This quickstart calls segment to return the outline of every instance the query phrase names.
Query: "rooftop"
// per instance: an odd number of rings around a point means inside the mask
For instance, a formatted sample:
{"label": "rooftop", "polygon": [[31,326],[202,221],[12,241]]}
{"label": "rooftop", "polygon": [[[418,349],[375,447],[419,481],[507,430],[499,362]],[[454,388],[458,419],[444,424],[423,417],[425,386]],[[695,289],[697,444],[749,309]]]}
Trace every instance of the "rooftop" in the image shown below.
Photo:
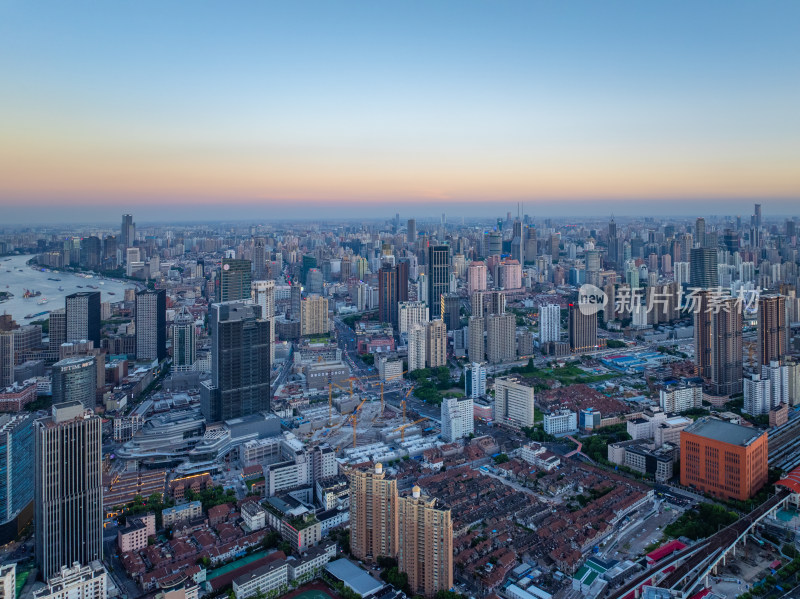
{"label": "rooftop", "polygon": [[374,578],[367,572],[363,570],[349,560],[342,558],[327,564],[325,569],[336,578],[340,580],[354,591],[363,597],[376,592],[385,585]]}
{"label": "rooftop", "polygon": [[684,429],[685,432],[690,433],[710,439],[740,446],[746,446],[762,435],[767,433],[760,430],[731,423],[731,422],[708,417],[704,417],[699,419],[693,424]]}

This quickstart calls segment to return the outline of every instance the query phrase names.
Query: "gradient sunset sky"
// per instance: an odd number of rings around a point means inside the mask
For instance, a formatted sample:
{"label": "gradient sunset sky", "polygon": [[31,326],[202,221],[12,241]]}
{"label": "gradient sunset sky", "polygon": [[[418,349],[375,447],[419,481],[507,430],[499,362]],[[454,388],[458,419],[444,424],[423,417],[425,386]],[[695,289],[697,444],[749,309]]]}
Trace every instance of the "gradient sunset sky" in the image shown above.
{"label": "gradient sunset sky", "polygon": [[773,213],[796,213],[800,194],[800,1],[548,1],[252,1],[59,1],[0,0],[0,222],[65,217],[91,220],[130,211],[149,220],[188,209],[195,217],[226,215],[345,215],[353,209],[382,214],[434,211],[504,213],[522,200],[531,214],[541,209],[667,214],[671,212],[746,213],[753,200],[768,201]]}

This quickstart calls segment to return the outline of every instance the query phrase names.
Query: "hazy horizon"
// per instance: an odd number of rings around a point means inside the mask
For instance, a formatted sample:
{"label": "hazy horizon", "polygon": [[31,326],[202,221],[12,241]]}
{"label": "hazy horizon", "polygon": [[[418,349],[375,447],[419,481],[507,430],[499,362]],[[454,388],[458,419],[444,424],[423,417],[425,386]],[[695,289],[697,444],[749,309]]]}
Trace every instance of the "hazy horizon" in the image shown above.
{"label": "hazy horizon", "polygon": [[[4,206],[2,224],[18,226],[52,225],[62,223],[66,225],[118,225],[123,213],[131,213],[138,224],[150,223],[263,222],[288,220],[309,221],[324,219],[348,221],[387,219],[399,213],[403,224],[409,218],[439,220],[444,212],[449,222],[460,222],[460,218],[495,218],[504,216],[509,212],[517,216],[518,204],[509,202],[466,202],[454,205],[445,203],[349,204],[341,202],[329,204],[293,204],[282,201],[280,210],[270,203],[240,205],[222,202],[218,205],[160,204],[156,206],[128,202],[103,206],[91,206],[78,204],[42,206]],[[536,220],[545,218],[585,220],[599,218],[635,219],[641,217],[664,218],[720,218],[740,216],[748,222],[755,203],[761,203],[764,221],[797,216],[796,202],[754,198],[749,200],[703,202],[662,199],[648,202],[614,201],[609,200],[560,202],[530,201],[521,203],[522,213]]]}

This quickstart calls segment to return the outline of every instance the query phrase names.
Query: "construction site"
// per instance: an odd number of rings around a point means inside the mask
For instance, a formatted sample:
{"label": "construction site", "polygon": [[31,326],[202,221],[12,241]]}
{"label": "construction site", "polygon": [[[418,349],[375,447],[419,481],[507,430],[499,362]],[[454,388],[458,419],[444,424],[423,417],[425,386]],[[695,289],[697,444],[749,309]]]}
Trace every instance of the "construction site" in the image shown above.
{"label": "construction site", "polygon": [[[327,405],[320,402],[297,408],[299,423],[295,435],[311,446],[325,441],[336,451],[337,456],[353,463],[371,460],[384,462],[420,456],[424,451],[443,444],[439,437],[440,430],[436,422],[420,415],[407,407],[406,400],[414,388],[403,389],[403,397],[397,406],[390,405],[386,400],[384,387],[391,384],[391,380],[376,382],[350,377],[347,386],[329,382]],[[394,388],[393,395],[398,396],[398,391]]]}

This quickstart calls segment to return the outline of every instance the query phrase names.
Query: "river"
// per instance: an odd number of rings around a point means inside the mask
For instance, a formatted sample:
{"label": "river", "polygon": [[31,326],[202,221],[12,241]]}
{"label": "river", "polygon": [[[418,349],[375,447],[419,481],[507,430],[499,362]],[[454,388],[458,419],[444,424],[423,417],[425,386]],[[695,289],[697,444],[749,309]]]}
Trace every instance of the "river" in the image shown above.
{"label": "river", "polygon": [[[65,297],[70,294],[82,291],[101,291],[101,302],[123,302],[125,289],[136,287],[133,283],[120,282],[96,277],[86,278],[70,273],[54,271],[46,271],[29,267],[26,262],[32,258],[31,255],[0,258],[0,291],[10,292],[15,296],[7,301],[0,301],[0,314],[11,314],[18,324],[26,324],[34,320],[47,319],[47,314],[37,316],[33,318],[26,318],[26,316],[59,309],[65,307]],[[23,298],[26,289],[32,291],[41,291],[40,297]],[[39,304],[45,298],[47,302]]]}

